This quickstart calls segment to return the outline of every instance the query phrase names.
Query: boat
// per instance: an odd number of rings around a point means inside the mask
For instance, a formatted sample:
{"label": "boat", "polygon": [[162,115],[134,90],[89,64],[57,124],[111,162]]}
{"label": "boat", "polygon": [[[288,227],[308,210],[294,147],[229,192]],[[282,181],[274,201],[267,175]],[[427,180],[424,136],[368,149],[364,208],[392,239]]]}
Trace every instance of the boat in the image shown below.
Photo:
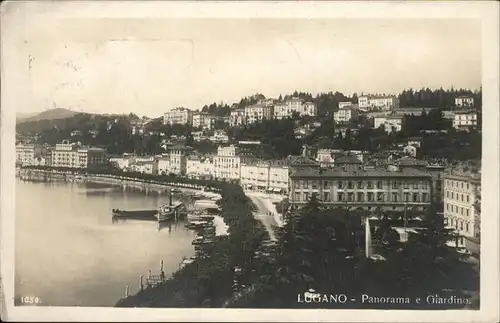
{"label": "boat", "polygon": [[112,209],[112,214],[113,218],[137,219],[142,219],[146,220],[150,219],[154,219],[155,215],[157,212],[157,210],[134,210],[130,211],[118,209]]}

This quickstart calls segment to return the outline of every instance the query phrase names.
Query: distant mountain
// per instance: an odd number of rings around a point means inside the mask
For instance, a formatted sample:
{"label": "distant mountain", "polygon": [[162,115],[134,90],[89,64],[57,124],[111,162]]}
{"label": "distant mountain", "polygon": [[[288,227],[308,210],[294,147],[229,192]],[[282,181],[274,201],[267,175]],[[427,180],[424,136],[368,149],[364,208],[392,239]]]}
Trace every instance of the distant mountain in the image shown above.
{"label": "distant mountain", "polygon": [[18,115],[17,117],[16,124],[33,121],[48,120],[61,119],[71,117],[82,112],[73,111],[68,109],[60,108],[53,109],[47,110],[37,114],[25,116],[27,115]]}

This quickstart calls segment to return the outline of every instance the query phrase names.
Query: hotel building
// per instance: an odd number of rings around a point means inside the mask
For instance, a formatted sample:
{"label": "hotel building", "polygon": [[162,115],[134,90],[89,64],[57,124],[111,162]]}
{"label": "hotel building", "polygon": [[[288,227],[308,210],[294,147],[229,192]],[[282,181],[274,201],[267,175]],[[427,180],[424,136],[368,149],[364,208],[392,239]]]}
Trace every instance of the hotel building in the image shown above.
{"label": "hotel building", "polygon": [[469,130],[477,127],[477,113],[473,111],[470,111],[466,112],[456,112],[454,116],[453,123],[453,127],[460,130]]}
{"label": "hotel building", "polygon": [[447,170],[444,176],[444,215],[445,225],[449,228],[453,229],[459,236],[457,240],[458,247],[464,247],[470,242],[474,242],[479,244],[480,234],[480,213],[479,209],[481,192],[481,175],[480,171],[466,170],[462,169]]}
{"label": "hotel building", "polygon": [[354,108],[350,107],[346,107],[342,108],[339,108],[339,110],[334,112],[333,114],[334,122],[338,124],[347,123],[351,121],[359,119],[358,118],[358,110]]}
{"label": "hotel building", "polygon": [[363,208],[369,210],[379,207],[388,211],[403,211],[405,206],[420,209],[430,204],[431,188],[432,187],[430,174],[412,169],[397,170],[381,169],[372,169],[366,170],[359,166],[351,166],[327,170],[322,170],[318,168],[298,170],[290,175],[291,189],[289,197],[292,204],[299,206],[305,205],[313,194],[317,194],[319,199],[327,206],[338,207]]}
{"label": "hotel building", "polygon": [[262,122],[264,120],[268,120],[273,118],[273,107],[268,105],[260,104],[258,104],[260,103],[245,107],[244,112],[245,110],[245,122],[246,124],[250,124],[258,122]]}
{"label": "hotel building", "polygon": [[364,111],[379,110],[383,110],[387,111],[399,108],[399,99],[394,96],[381,96],[367,95],[365,96],[360,96],[358,99],[358,104],[359,110]]}
{"label": "hotel building", "polygon": [[76,143],[64,142],[60,144],[56,144],[56,148],[51,151],[51,165],[55,167],[76,168],[91,168],[102,167],[108,164],[106,150],[100,148],[82,147]]}
{"label": "hotel building", "polygon": [[169,148],[169,172],[178,175],[185,175],[187,170],[187,156],[192,149],[191,147],[183,145],[176,145]]}
{"label": "hotel building", "polygon": [[223,147],[223,146],[218,147],[217,155],[214,158],[214,175],[216,179],[228,181],[238,181],[240,178],[240,167],[241,157],[239,156],[240,152],[239,148],[233,145]]}
{"label": "hotel building", "polygon": [[292,117],[293,113],[295,112],[302,116],[316,116],[318,112],[317,111],[317,107],[314,103],[310,102],[306,102],[299,98],[292,98],[283,102],[279,102],[274,105],[274,119],[284,119]]}
{"label": "hotel building", "polygon": [[394,131],[401,131],[402,127],[403,118],[400,116],[382,116],[378,117],[374,117],[374,128],[377,129],[382,125],[384,129],[387,133],[391,133],[394,129]]}
{"label": "hotel building", "polygon": [[243,108],[236,108],[238,109],[231,110],[230,114],[229,125],[232,127],[240,126],[245,124],[245,109]]}
{"label": "hotel building", "polygon": [[211,178],[214,173],[214,165],[212,157],[202,157],[193,155],[188,157],[187,162],[187,170],[186,174],[188,177],[200,179],[201,178]]}
{"label": "hotel building", "polygon": [[166,124],[192,124],[192,111],[186,108],[180,107],[171,110],[165,113],[163,123]]}
{"label": "hotel building", "polygon": [[456,98],[455,99],[455,106],[458,107],[469,107],[469,108],[474,106],[474,98],[470,96],[461,96]]}
{"label": "hotel building", "polygon": [[35,157],[37,153],[40,149],[38,148],[33,144],[18,144],[20,145],[16,145],[16,162],[24,166],[29,165],[35,165]]}
{"label": "hotel building", "polygon": [[215,118],[209,114],[207,113],[201,112],[197,112],[192,114],[192,124],[193,128],[201,128],[204,130],[212,130],[214,126],[215,122]]}

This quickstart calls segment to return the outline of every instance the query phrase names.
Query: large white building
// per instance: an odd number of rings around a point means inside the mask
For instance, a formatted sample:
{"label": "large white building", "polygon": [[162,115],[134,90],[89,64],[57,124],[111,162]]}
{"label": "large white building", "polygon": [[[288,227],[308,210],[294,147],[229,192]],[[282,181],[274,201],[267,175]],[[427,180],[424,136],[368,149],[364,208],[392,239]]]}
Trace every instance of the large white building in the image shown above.
{"label": "large white building", "polygon": [[347,123],[351,121],[357,120],[359,116],[358,111],[358,110],[352,107],[342,107],[344,108],[339,108],[339,110],[334,112],[333,116],[335,123],[339,123],[339,124],[343,123]]}
{"label": "large white building", "polygon": [[214,175],[214,165],[212,157],[202,157],[194,155],[188,157],[186,165],[187,171],[186,169],[186,174],[188,177],[200,179],[201,178],[212,178]]}
{"label": "large white building", "polygon": [[402,127],[403,117],[399,116],[380,116],[374,118],[374,128],[377,129],[382,126],[387,133],[389,133],[393,131],[401,131]]}
{"label": "large white building", "polygon": [[84,147],[80,147],[80,145],[76,143],[65,143],[56,144],[56,148],[51,151],[51,165],[55,167],[76,168],[90,168],[105,166],[108,162],[106,150],[100,148]]}
{"label": "large white building", "polygon": [[338,108],[340,109],[349,107],[358,108],[359,108],[358,105],[359,104],[355,104],[350,101],[346,101],[342,102],[338,102]]}
{"label": "large white building", "polygon": [[365,95],[358,98],[358,106],[361,111],[382,110],[391,110],[399,108],[399,99],[394,96],[383,96]]}
{"label": "large white building", "polygon": [[229,125],[232,127],[240,126],[245,124],[245,109],[243,108],[239,108],[231,110],[230,114]]}
{"label": "large white building", "polygon": [[262,122],[264,120],[269,120],[273,118],[273,107],[271,106],[258,103],[259,104],[256,104],[245,107],[245,122],[246,124],[250,124],[258,122]]}
{"label": "large white building", "polygon": [[456,112],[454,116],[453,123],[453,127],[460,130],[469,130],[477,127],[477,113],[473,111],[468,111],[470,112]]}
{"label": "large white building", "polygon": [[264,192],[264,191],[278,193],[284,193],[288,191],[289,170],[287,164],[280,162],[268,162],[257,160],[246,160],[241,163],[240,184],[246,189]]}
{"label": "large white building", "polygon": [[288,118],[292,116],[295,111],[297,113],[301,116],[317,116],[317,107],[314,103],[310,102],[306,102],[299,98],[292,98],[283,102],[279,102],[274,105],[274,119],[284,119]]}
{"label": "large white building", "polygon": [[448,228],[452,228],[459,236],[457,240],[458,246],[463,247],[467,244],[466,239],[479,241],[480,237],[480,214],[479,209],[481,186],[481,175],[480,171],[459,169],[450,170],[443,176],[444,182],[444,216],[445,224]]}
{"label": "large white building", "polygon": [[178,175],[185,175],[187,170],[187,157],[192,148],[188,146],[182,145],[176,145],[169,148],[169,172],[167,173],[172,173]]}
{"label": "large white building", "polygon": [[240,179],[240,164],[241,160],[240,153],[240,149],[233,145],[228,146],[222,146],[218,147],[217,155],[214,158],[214,175],[216,179],[224,180],[229,181],[236,181]]}
{"label": "large white building", "polygon": [[34,165],[35,163],[35,157],[37,152],[37,148],[35,145],[31,144],[20,144],[16,146],[16,162],[24,166],[29,165]]}
{"label": "large white building", "polygon": [[165,113],[163,123],[166,124],[192,124],[192,111],[189,109],[181,107],[179,107],[171,110]]}
{"label": "large white building", "polygon": [[471,96],[460,96],[455,98],[455,106],[460,107],[469,107],[469,108],[474,106],[474,98]]}
{"label": "large white building", "polygon": [[196,112],[192,114],[192,124],[193,128],[201,128],[205,130],[212,130],[214,126],[215,122],[215,118],[209,114],[208,113],[200,112]]}

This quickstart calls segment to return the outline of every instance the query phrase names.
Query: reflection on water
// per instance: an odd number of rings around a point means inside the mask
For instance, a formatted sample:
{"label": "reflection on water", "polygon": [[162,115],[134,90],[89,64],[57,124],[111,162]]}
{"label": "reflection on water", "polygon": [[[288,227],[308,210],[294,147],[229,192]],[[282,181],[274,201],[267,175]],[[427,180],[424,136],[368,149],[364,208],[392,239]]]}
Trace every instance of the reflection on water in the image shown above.
{"label": "reflection on water", "polygon": [[112,221],[111,212],[113,208],[136,210],[147,209],[155,209],[160,205],[168,202],[168,195],[163,192],[152,191],[142,192],[135,188],[97,184],[40,183],[27,183],[18,181],[16,185],[16,302],[20,296],[38,296],[44,305],[61,306],[113,306],[124,294],[125,286],[129,284],[131,294],[137,290],[139,274],[147,275],[148,269],[158,272],[160,261],[164,261],[164,269],[167,276],[176,270],[183,256],[190,256],[194,253],[191,243],[194,233],[186,229],[183,223],[157,223],[152,221],[126,220]]}

